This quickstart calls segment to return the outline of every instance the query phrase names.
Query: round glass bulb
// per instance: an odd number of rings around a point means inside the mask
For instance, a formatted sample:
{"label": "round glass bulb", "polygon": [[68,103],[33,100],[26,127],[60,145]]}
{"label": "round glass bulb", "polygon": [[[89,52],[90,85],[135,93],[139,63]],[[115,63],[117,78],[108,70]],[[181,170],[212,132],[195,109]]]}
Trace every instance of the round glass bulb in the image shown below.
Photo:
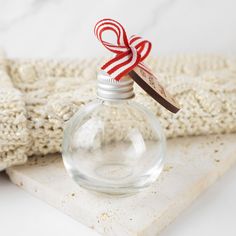
{"label": "round glass bulb", "polygon": [[102,99],[97,99],[82,108],[67,122],[64,133],[62,155],[65,166],[70,175],[79,185],[88,189],[111,194],[128,194],[136,192],[147,187],[157,179],[162,170],[165,153],[165,138],[159,122],[156,117],[143,106],[131,100],[106,101]]}

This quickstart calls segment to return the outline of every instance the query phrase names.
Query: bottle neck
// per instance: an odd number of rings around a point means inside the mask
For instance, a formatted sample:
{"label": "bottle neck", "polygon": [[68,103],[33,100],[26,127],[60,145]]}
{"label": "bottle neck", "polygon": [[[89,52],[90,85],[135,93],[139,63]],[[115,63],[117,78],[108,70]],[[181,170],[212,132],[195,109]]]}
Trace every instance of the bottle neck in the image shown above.
{"label": "bottle neck", "polygon": [[113,80],[109,75],[102,71],[98,74],[97,91],[97,95],[99,99],[111,101],[127,100],[131,99],[135,96],[133,86],[134,83],[132,79],[127,76],[122,78],[118,81],[117,82],[114,78]]}

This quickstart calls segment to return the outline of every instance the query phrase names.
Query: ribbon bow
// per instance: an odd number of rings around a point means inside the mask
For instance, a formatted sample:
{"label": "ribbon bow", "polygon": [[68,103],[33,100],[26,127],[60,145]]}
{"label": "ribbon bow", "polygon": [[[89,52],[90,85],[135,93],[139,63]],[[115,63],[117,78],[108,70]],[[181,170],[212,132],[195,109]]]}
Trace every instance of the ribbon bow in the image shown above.
{"label": "ribbon bow", "polygon": [[[114,58],[109,61],[102,66],[101,69],[108,73],[111,77],[117,80],[120,80],[122,76],[126,75],[131,71],[137,66],[149,73],[151,73],[147,67],[141,62],[147,57],[151,50],[151,42],[140,37],[135,35],[131,36],[128,40],[124,27],[120,23],[112,19],[104,19],[95,24],[94,32],[99,41],[104,45],[107,49],[116,54]],[[110,43],[103,40],[103,33],[106,31],[113,31],[117,38],[116,44]]]}

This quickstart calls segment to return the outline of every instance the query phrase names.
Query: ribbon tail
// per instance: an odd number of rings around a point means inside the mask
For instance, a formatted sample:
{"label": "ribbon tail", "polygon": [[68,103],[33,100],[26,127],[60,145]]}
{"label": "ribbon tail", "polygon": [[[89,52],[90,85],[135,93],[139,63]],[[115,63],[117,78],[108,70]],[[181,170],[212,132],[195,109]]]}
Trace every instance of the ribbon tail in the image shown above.
{"label": "ribbon tail", "polygon": [[148,73],[148,74],[153,75],[152,70],[151,68],[142,62],[143,63],[139,63],[137,66],[141,69]]}

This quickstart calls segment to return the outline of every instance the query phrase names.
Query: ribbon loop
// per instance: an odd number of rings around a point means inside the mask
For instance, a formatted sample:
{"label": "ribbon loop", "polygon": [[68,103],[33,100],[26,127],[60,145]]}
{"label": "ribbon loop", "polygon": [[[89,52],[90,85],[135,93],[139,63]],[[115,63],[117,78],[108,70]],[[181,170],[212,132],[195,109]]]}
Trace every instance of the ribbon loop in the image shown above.
{"label": "ribbon loop", "polygon": [[[109,61],[102,66],[101,69],[108,73],[111,77],[117,80],[121,79],[125,75],[135,68],[137,66],[149,72],[149,69],[141,62],[147,57],[151,50],[151,44],[148,40],[144,40],[142,37],[135,35],[131,36],[128,40],[124,27],[118,22],[112,19],[104,19],[95,24],[94,32],[99,41],[104,45],[107,49],[116,54],[114,58]],[[114,32],[117,38],[116,44],[111,43],[103,40],[103,32],[110,31]]]}

